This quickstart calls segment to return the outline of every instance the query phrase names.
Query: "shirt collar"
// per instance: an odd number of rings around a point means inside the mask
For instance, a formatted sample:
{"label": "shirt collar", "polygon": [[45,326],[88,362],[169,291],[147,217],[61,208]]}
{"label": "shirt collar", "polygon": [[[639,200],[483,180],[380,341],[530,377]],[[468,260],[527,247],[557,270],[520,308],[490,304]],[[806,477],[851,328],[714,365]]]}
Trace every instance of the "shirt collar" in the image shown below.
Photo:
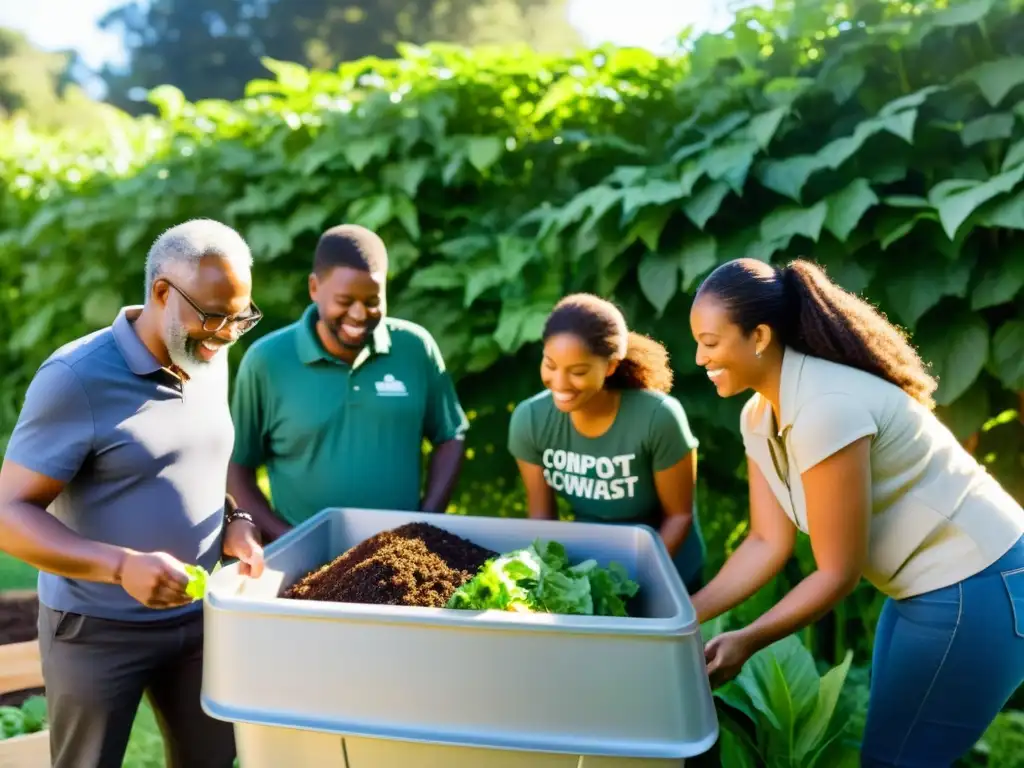
{"label": "shirt collar", "polygon": [[[309,305],[303,313],[298,326],[296,340],[297,349],[300,360],[306,364],[311,364],[322,360],[335,363],[340,362],[324,349],[316,330],[316,324],[320,316],[315,303]],[[389,353],[391,348],[391,336],[383,318],[372,334],[371,342],[360,351],[353,364],[353,368],[357,368],[373,355]]]}
{"label": "shirt collar", "polygon": [[139,316],[142,310],[142,306],[132,305],[121,308],[112,325],[113,336],[121,354],[134,375],[143,376],[150,375],[164,368],[138,336],[132,324]]}
{"label": "shirt collar", "polygon": [[773,429],[774,416],[770,403],[761,396],[758,407],[752,415],[751,431],[759,436],[772,437],[783,434],[792,424],[798,402],[799,387],[802,373],[807,356],[788,346],[784,348],[779,387],[780,409],[780,423],[777,431]]}

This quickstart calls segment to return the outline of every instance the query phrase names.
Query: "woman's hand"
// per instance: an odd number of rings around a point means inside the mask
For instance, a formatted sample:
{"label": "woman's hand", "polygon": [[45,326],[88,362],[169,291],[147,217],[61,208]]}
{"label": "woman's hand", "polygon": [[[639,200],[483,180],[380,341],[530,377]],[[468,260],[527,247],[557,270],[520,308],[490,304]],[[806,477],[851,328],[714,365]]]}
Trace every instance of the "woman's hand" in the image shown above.
{"label": "woman's hand", "polygon": [[708,673],[712,688],[716,688],[735,678],[739,673],[744,665],[757,650],[751,638],[741,631],[724,632],[710,640],[705,646],[705,659]]}

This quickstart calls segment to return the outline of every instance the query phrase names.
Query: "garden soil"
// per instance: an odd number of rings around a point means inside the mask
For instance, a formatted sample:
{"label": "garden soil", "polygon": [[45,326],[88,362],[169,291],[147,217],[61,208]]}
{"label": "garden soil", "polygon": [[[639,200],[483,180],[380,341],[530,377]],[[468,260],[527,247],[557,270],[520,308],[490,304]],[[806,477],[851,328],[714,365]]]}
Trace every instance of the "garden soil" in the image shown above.
{"label": "garden soil", "polygon": [[[38,635],[37,625],[38,607],[38,600],[35,594],[16,597],[0,596],[0,645],[11,643],[25,642],[37,639]],[[0,694],[0,706],[20,706],[30,695],[42,695],[43,689],[39,688]]]}
{"label": "garden soil", "polygon": [[283,597],[292,599],[430,607],[444,607],[455,590],[474,577],[487,560],[498,554],[430,524],[411,523],[378,534],[353,547],[331,562],[308,574],[284,592]]}

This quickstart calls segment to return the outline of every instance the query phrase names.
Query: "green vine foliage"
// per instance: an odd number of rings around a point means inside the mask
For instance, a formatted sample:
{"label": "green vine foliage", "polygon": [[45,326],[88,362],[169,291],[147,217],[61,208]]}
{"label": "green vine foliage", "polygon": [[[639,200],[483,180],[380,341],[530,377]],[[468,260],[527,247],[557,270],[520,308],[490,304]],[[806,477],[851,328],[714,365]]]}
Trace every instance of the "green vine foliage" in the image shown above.
{"label": "green vine foliage", "polygon": [[265,60],[272,77],[251,82],[242,100],[189,103],[171,86],[153,91],[159,118],[113,120],[101,136],[43,137],[15,125],[0,126],[0,370],[0,445],[11,430],[32,372],[57,345],[110,322],[120,304],[140,302],[145,250],[162,229],[193,216],[215,217],[241,229],[256,255],[256,297],[267,316],[252,338],[295,319],[307,301],[305,283],[316,238],[326,226],[345,221],[366,224],[387,239],[392,257],[388,305],[393,313],[424,324],[437,338],[473,421],[467,467],[454,505],[461,514],[520,515],[524,506],[504,437],[511,406],[540,388],[538,342],[545,315],[569,291],[590,290],[618,300],[633,327],[665,342],[677,373],[677,389],[701,441],[701,520],[719,558],[738,540],[746,508],[743,457],[736,423],[743,398],[721,401],[696,366],[687,315],[695,286],[716,264],[741,255],[780,262],[800,255],[818,260],[842,285],[866,295],[910,333],[940,378],[940,416],[1021,496],[1021,426],[1015,413],[1024,384],[1024,88],[1023,0],[802,2],[742,10],[725,33],[686,38],[677,57],[603,47],[560,58],[523,50],[404,46],[396,60],[364,59],[321,73],[288,62]]}

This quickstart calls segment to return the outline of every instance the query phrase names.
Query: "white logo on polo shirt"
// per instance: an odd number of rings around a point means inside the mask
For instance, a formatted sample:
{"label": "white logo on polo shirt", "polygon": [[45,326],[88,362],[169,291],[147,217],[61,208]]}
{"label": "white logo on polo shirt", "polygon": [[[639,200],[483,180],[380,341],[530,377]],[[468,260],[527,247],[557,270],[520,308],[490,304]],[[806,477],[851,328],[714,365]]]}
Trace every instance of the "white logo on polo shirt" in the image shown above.
{"label": "white logo on polo shirt", "polygon": [[408,392],[404,383],[397,379],[391,374],[386,374],[381,381],[375,383],[378,396],[397,397],[404,397],[408,396]]}

